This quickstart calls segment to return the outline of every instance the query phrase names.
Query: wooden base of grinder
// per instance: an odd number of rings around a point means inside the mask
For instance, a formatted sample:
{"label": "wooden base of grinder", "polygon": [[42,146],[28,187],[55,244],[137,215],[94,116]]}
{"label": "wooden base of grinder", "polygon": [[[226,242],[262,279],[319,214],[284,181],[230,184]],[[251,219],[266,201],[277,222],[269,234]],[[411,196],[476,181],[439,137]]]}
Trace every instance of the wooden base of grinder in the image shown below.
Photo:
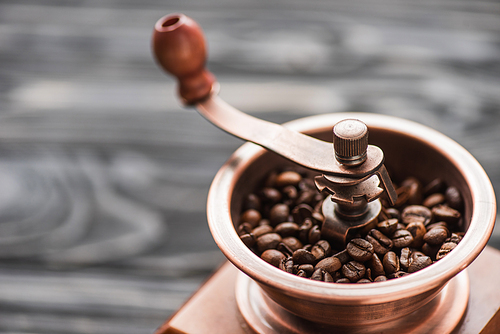
{"label": "wooden base of grinder", "polygon": [[[260,293],[260,289],[255,282],[240,272],[229,263],[225,263],[172,317],[157,330],[156,334],[179,334],[183,333],[196,334],[219,334],[223,333],[240,334],[256,333],[326,333],[332,331],[332,327],[324,327],[310,323],[282,310],[264,295]],[[451,280],[435,299],[429,303],[426,307],[396,321],[369,328],[349,328],[349,333],[369,333],[373,332],[396,333],[450,333],[459,334],[472,333],[491,334],[500,332],[500,290],[497,283],[500,276],[500,251],[487,246],[478,258],[464,271]],[[335,332],[340,333],[348,331],[339,327]]]}

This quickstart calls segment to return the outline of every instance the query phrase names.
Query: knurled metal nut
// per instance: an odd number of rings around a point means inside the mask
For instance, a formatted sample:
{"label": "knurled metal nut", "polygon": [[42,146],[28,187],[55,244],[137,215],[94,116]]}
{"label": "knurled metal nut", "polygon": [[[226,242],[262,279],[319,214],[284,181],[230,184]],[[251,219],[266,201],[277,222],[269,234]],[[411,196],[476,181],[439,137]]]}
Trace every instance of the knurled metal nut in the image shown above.
{"label": "knurled metal nut", "polygon": [[347,119],[339,122],[333,127],[333,143],[336,156],[341,159],[346,158],[347,159],[366,155],[366,152],[368,144],[368,128],[362,121],[355,119]]}

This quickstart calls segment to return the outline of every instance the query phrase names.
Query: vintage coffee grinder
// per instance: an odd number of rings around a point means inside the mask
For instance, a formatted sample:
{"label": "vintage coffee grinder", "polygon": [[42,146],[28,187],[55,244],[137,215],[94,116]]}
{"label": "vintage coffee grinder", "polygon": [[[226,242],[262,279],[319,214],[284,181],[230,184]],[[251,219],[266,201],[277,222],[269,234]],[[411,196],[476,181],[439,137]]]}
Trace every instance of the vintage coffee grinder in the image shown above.
{"label": "vintage coffee grinder", "polygon": [[[179,80],[179,94],[186,105],[194,106],[203,116],[222,129],[240,138],[260,145],[246,144],[236,151],[217,174],[210,189],[207,207],[209,226],[216,243],[232,264],[226,264],[167,322],[159,329],[158,333],[415,333],[485,332],[500,324],[499,308],[500,300],[494,281],[500,274],[500,269],[486,268],[486,262],[499,261],[500,254],[489,248],[472,264],[485,247],[495,223],[496,203],[491,183],[479,163],[460,145],[436,131],[410,121],[382,115],[357,113],[343,113],[314,116],[290,122],[283,126],[258,119],[236,110],[217,96],[218,86],[213,75],[205,69],[206,53],[203,32],[193,20],[180,13],[161,18],[156,24],[153,36],[154,53],[160,66]],[[464,199],[465,236],[452,253],[436,263],[413,274],[389,281],[366,284],[336,284],[308,280],[289,274],[265,262],[244,245],[236,231],[244,195],[252,191],[269,171],[292,164],[297,164],[318,174],[314,180],[318,189],[329,194],[323,204],[322,236],[340,245],[345,244],[354,232],[374,223],[381,209],[379,197],[384,194],[389,202],[395,202],[397,197],[386,167],[399,179],[411,175],[427,182],[438,177],[459,189]],[[463,270],[471,264],[472,270]]]}

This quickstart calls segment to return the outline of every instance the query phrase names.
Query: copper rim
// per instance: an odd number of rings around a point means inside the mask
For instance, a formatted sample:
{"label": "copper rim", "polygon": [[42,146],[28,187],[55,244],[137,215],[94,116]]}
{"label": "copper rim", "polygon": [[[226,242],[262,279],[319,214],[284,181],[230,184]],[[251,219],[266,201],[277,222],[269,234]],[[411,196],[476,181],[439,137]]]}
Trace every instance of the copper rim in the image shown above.
{"label": "copper rim", "polygon": [[359,113],[340,113],[308,117],[284,124],[295,130],[307,133],[313,130],[331,131],[332,125],[345,118],[355,118],[363,120],[369,127],[404,134],[427,144],[451,162],[464,178],[472,198],[472,214],[467,232],[464,238],[451,254],[440,261],[416,273],[390,281],[355,285],[343,285],[306,280],[284,272],[264,262],[242,243],[234,228],[231,216],[231,197],[237,180],[256,158],[267,152],[263,149],[251,143],[245,144],[236,151],[220,170],[214,179],[208,195],[207,210],[209,226],[215,241],[223,253],[236,267],[261,284],[291,296],[326,303],[333,302],[338,305],[358,305],[379,304],[414,296],[442,288],[450,279],[468,266],[479,254],[486,245],[494,226],[496,214],[496,201],[492,185],[482,167],[470,153],[453,140],[430,128],[410,121],[388,116]]}

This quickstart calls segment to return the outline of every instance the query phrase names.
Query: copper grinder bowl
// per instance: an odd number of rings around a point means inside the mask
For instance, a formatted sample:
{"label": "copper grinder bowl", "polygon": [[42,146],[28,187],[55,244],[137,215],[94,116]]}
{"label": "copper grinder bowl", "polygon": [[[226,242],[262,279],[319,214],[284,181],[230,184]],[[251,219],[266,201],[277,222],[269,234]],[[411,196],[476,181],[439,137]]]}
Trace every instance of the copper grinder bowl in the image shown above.
{"label": "copper grinder bowl", "polygon": [[393,180],[400,180],[407,176],[415,176],[425,184],[438,177],[459,189],[464,199],[464,226],[466,233],[460,244],[446,257],[430,266],[410,275],[389,281],[364,284],[339,284],[314,281],[295,276],[272,266],[261,259],[242,243],[235,229],[245,194],[253,191],[268,172],[291,163],[275,154],[250,143],[245,144],[237,150],[218,172],[209,191],[207,206],[208,222],[214,240],[230,262],[256,282],[267,296],[284,309],[301,318],[317,323],[348,327],[374,324],[396,319],[405,316],[429,303],[452,278],[468,266],[480,253],[486,245],[494,227],[496,212],[496,201],[491,182],[482,167],[467,150],[446,136],[430,128],[410,121],[383,115],[359,113],[336,113],[309,117],[286,123],[287,127],[331,142],[333,125],[342,119],[357,118],[366,123],[369,129],[369,143],[381,147],[386,157],[385,163]]}

